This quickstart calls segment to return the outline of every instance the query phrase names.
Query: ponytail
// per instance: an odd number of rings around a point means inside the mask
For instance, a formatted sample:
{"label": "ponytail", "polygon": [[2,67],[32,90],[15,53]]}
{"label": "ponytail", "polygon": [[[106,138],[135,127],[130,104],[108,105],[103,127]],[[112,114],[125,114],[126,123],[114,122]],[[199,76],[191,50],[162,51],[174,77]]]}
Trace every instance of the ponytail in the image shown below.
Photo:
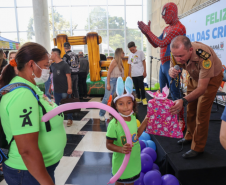
{"label": "ponytail", "polygon": [[9,64],[3,69],[0,79],[0,88],[1,88],[9,84],[10,82],[16,75],[14,68],[15,67],[13,67]]}

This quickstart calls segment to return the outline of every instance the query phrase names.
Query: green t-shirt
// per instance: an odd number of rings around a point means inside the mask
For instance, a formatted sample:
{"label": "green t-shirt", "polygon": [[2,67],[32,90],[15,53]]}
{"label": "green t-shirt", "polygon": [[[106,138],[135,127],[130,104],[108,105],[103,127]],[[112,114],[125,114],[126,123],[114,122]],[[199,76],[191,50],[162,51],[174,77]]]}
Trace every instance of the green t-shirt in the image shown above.
{"label": "green t-shirt", "polygon": [[[1,121],[6,138],[9,143],[14,135],[21,135],[30,133],[39,132],[38,142],[39,148],[42,154],[44,161],[46,167],[50,166],[58,162],[62,158],[64,150],[66,143],[66,133],[63,124],[64,116],[61,114],[56,116],[50,120],[51,129],[50,133],[46,131],[45,123],[40,121],[43,115],[42,108],[38,104],[37,100],[29,89],[23,88],[19,88],[15,90],[3,96],[3,97],[0,103],[0,113]],[[15,139],[10,146],[9,159],[5,161],[5,164],[12,168],[22,170],[27,170],[27,169],[18,150]],[[43,95],[43,92],[36,86],[30,82],[18,76],[14,78],[10,83],[24,83],[30,86],[36,92],[39,97],[41,103],[45,108],[48,113],[58,105],[48,101]]]}
{"label": "green t-shirt", "polygon": [[[133,145],[130,157],[130,159],[126,168],[122,175],[121,175],[120,179],[127,179],[133,177],[137,175],[141,172],[141,160],[140,153],[141,151],[139,142],[137,136],[137,127],[136,118],[133,114],[131,117],[131,121],[129,122],[126,121],[126,123],[129,128],[131,134]],[[127,143],[125,134],[123,128],[119,122],[114,119],[110,121],[110,122],[107,129],[107,133],[106,135],[107,139],[114,140],[113,144],[117,145],[118,146],[122,146]],[[125,156],[125,154],[115,152],[113,153],[112,162],[112,172],[114,176],[120,168]]]}

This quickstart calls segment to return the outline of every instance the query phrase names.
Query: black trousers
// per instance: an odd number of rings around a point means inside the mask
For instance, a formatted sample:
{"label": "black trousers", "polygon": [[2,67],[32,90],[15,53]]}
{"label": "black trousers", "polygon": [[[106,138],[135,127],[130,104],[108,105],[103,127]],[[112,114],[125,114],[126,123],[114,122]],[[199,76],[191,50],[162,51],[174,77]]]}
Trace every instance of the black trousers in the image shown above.
{"label": "black trousers", "polygon": [[86,97],[87,95],[87,83],[86,85],[87,73],[85,72],[79,72],[78,76],[79,76],[78,84],[79,86],[79,91],[80,97]]}
{"label": "black trousers", "polygon": [[[140,76],[136,77],[132,77],[133,81],[136,91],[136,95],[138,99],[142,98],[140,99],[145,99],[145,95],[144,84],[143,82],[144,78],[143,76]],[[140,91],[141,89],[141,93],[140,95]]]}
{"label": "black trousers", "polygon": [[72,83],[72,90],[75,98],[79,98],[78,87],[78,74],[73,74],[71,75]]}

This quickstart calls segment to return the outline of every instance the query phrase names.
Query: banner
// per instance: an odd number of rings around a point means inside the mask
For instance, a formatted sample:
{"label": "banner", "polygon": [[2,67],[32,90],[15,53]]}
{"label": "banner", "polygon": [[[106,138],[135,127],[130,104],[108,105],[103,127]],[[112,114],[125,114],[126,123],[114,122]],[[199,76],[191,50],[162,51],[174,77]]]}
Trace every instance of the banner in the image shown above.
{"label": "banner", "polygon": [[[226,73],[226,46],[225,48],[226,40],[226,0],[219,0],[221,1],[217,2],[194,13],[181,19],[180,20],[182,24],[186,27],[186,33],[187,37],[189,37],[191,41],[192,42],[196,41],[201,42],[209,46],[214,49],[215,52],[222,62],[223,65]],[[220,89],[222,91],[226,92],[226,83],[222,82]],[[222,97],[218,97],[219,99],[223,100],[226,98]],[[184,77],[186,76],[185,74]]]}

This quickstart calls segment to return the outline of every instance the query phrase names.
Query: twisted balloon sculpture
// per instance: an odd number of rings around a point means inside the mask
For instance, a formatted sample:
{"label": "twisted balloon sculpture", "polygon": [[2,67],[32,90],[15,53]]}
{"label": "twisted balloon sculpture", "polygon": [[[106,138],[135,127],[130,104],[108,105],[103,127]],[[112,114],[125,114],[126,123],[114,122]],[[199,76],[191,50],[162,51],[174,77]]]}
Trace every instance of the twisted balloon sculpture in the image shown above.
{"label": "twisted balloon sculpture", "polygon": [[[70,103],[61,105],[52,110],[46,114],[42,117],[42,121],[45,122],[49,120],[55,116],[65,111],[76,109],[87,108],[96,108],[103,109],[109,112],[110,113],[119,121],[122,126],[126,136],[127,142],[128,143],[132,146],[132,141],[130,132],[128,127],[126,123],[122,117],[120,116],[118,112],[111,107],[107,105],[97,102],[78,102],[76,103]],[[120,177],[124,171],[129,161],[130,157],[130,152],[129,154],[125,154],[125,157],[121,166],[118,171],[110,180],[108,184],[112,184],[116,182]]]}

